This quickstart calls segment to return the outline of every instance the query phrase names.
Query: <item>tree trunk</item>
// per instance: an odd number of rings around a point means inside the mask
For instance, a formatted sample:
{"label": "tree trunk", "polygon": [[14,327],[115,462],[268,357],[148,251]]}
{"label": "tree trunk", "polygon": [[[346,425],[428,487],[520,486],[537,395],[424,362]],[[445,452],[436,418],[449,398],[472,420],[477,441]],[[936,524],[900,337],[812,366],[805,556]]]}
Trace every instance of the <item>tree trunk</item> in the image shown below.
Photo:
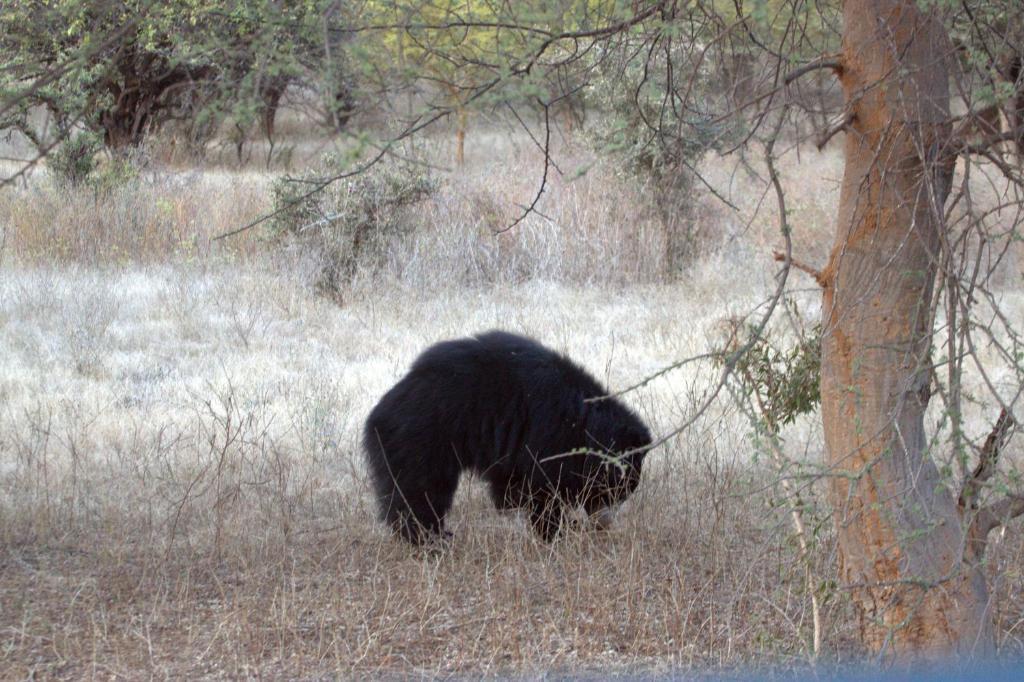
{"label": "tree trunk", "polygon": [[947,60],[952,52],[941,22],[919,10],[916,0],[845,0],[841,81],[852,120],[845,139],[846,161],[834,248],[824,273],[821,397],[828,464],[833,474],[829,489],[838,535],[841,576],[860,613],[861,636],[867,648],[888,660],[939,656],[954,653],[990,653],[994,645],[984,576],[964,555],[964,529],[954,500],[927,451],[923,417],[930,397],[931,298],[936,277],[943,205],[950,191],[954,159],[943,150],[950,134]]}
{"label": "tree trunk", "polygon": [[463,168],[465,163],[465,143],[467,123],[467,112],[464,107],[459,106],[456,113],[456,163],[459,168]]}

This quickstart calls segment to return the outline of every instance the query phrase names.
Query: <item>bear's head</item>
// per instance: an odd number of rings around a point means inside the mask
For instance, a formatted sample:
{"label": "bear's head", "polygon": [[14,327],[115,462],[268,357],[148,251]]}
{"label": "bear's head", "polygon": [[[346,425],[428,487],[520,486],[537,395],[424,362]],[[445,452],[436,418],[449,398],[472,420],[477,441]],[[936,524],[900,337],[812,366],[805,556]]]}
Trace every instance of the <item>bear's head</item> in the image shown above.
{"label": "bear's head", "polygon": [[634,493],[639,484],[643,462],[652,442],[649,431],[636,415],[614,400],[596,402],[588,412],[587,424],[589,489],[585,495],[584,508],[592,514],[602,509],[616,506]]}

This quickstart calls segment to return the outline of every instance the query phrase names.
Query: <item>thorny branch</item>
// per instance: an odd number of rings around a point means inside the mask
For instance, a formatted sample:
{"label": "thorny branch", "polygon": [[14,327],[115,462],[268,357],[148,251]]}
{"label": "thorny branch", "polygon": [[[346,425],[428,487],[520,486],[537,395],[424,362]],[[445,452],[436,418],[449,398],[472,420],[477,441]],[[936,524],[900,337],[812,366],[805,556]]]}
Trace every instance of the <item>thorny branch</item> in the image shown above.
{"label": "thorny branch", "polygon": [[551,140],[551,127],[549,117],[549,111],[550,105],[542,101],[537,102],[542,108],[544,115],[544,119],[545,137],[543,147],[543,155],[544,163],[542,175],[539,188],[533,200],[528,206],[522,207],[525,210],[512,223],[505,227],[494,231],[494,234],[500,234],[508,231],[514,228],[532,213],[536,211],[536,208],[547,186],[549,169],[551,165],[551,154],[550,150]]}

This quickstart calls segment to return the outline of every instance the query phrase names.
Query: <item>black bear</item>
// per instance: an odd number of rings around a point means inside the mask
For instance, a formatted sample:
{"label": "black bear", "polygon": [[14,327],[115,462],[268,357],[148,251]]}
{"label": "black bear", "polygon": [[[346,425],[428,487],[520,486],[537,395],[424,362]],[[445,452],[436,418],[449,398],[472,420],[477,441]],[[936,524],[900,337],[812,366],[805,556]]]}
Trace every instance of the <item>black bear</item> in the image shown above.
{"label": "black bear", "polygon": [[408,374],[390,389],[372,410],[365,425],[364,448],[382,519],[404,538],[415,544],[446,534],[443,525],[463,471],[474,472],[488,482],[491,498],[498,509],[527,509],[536,532],[547,541],[558,535],[566,508],[582,505],[588,514],[600,514],[632,494],[639,482],[642,462],[652,439],[646,426],[633,412],[612,397],[598,381],[569,359],[528,338],[501,331],[492,331],[470,338],[445,341],[428,348],[415,360]]}

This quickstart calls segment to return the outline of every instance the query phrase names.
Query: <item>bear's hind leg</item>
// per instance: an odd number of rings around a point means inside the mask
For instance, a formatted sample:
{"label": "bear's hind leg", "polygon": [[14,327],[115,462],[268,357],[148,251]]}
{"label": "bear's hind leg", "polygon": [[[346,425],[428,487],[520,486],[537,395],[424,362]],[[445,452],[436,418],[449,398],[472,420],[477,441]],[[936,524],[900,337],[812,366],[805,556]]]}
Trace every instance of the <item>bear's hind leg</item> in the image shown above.
{"label": "bear's hind leg", "polygon": [[449,478],[437,477],[397,485],[391,504],[385,516],[389,525],[407,541],[418,545],[437,537],[443,537],[447,535],[444,529],[444,519],[451,507],[458,483],[458,472]]}

